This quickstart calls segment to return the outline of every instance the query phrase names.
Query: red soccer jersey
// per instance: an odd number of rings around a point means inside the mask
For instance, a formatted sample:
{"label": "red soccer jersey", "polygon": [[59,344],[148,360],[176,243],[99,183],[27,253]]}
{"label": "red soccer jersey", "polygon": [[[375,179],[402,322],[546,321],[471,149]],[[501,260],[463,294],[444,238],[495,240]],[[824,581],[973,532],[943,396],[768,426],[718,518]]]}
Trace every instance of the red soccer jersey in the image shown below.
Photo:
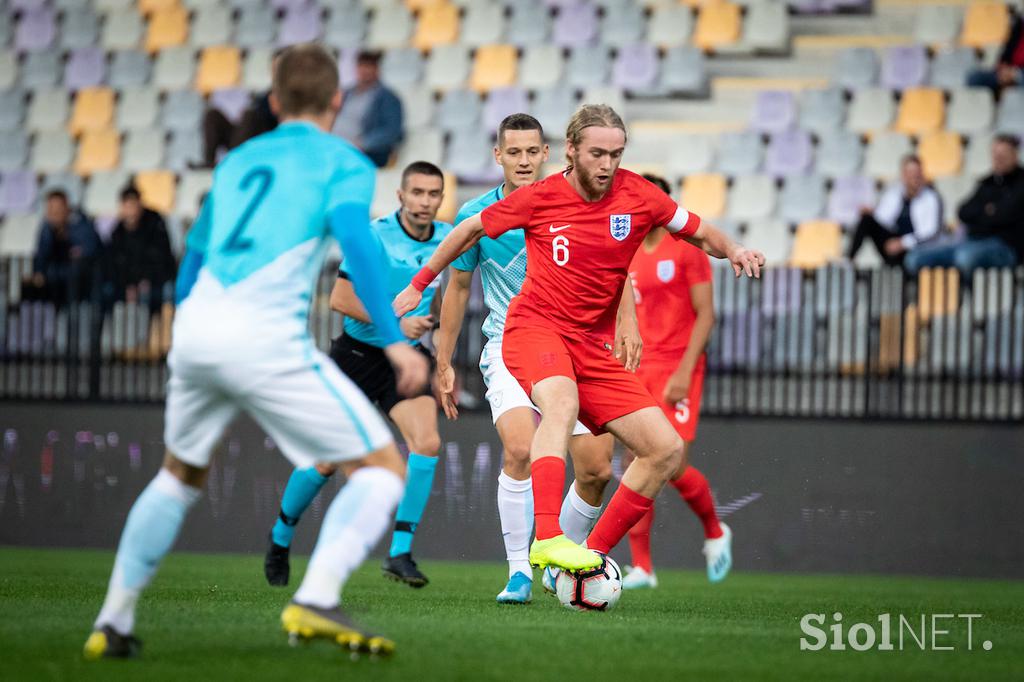
{"label": "red soccer jersey", "polygon": [[642,362],[650,364],[663,362],[678,363],[689,342],[696,316],[691,300],[690,287],[699,283],[711,282],[712,277],[710,259],[702,250],[686,242],[663,238],[654,251],[648,252],[641,246],[636,252],[629,270],[637,301],[637,314],[640,332],[644,345]]}
{"label": "red soccer jersey", "polygon": [[[681,209],[661,190],[635,173],[621,169],[616,172],[610,189],[600,201],[586,202],[571,186],[562,172],[518,190],[482,211],[482,222],[488,236],[495,239],[508,230],[519,228],[525,229],[527,255],[527,273],[521,292],[510,307],[509,319],[520,316],[538,317],[551,322],[559,333],[590,333],[606,336],[613,335],[618,303],[633,255],[648,232],[655,227],[669,224]],[[686,222],[676,233],[679,237],[692,234],[701,222],[696,215],[683,213],[675,223]]]}

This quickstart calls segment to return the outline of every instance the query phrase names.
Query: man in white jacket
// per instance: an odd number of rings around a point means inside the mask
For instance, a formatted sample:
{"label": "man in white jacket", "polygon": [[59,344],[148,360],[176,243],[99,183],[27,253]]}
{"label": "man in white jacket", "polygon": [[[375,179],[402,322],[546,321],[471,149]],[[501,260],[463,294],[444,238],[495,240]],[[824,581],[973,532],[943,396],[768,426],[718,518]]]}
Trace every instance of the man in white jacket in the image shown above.
{"label": "man in white jacket", "polygon": [[884,262],[889,265],[901,265],[907,252],[919,245],[937,237],[941,229],[943,216],[942,202],[937,192],[926,183],[920,159],[912,154],[902,158],[900,180],[886,188],[873,211],[866,207],[850,244],[847,256],[853,260],[866,238],[870,239],[875,245]]}

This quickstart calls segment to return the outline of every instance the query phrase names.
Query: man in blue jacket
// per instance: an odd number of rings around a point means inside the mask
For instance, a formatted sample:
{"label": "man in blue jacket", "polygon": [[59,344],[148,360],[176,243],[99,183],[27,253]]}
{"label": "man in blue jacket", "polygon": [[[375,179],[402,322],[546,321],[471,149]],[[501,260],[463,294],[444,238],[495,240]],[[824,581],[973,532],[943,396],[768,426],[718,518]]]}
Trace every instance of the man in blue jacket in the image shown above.
{"label": "man in blue jacket", "polygon": [[26,285],[24,294],[26,298],[43,298],[60,304],[72,300],[82,300],[88,296],[97,273],[95,267],[101,246],[100,240],[91,221],[80,212],[72,210],[67,194],[63,190],[55,189],[46,194],[44,215],[33,260],[33,275]]}
{"label": "man in blue jacket", "polygon": [[380,52],[363,51],[357,56],[356,71],[356,86],[344,90],[341,110],[338,116],[333,132],[355,145],[379,167],[387,165],[393,152],[403,139],[403,114],[401,102],[394,92],[381,83],[379,76]]}

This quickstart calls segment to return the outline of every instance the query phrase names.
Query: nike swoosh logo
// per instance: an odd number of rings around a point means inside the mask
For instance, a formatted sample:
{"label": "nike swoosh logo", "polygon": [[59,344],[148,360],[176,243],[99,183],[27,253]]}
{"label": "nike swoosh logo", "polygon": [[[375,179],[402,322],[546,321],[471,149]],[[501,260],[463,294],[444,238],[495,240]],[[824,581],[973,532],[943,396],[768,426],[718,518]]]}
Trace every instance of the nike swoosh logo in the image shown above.
{"label": "nike swoosh logo", "polygon": [[559,232],[568,228],[571,227],[571,224],[566,224],[556,228],[553,224],[549,226],[549,231],[553,233]]}

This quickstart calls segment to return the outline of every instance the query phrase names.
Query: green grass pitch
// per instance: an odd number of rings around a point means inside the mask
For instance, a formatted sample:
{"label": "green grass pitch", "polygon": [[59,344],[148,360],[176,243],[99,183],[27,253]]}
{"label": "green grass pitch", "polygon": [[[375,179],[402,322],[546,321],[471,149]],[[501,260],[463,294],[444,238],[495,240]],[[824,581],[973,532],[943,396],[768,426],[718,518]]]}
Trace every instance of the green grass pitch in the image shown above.
{"label": "green grass pitch", "polygon": [[[422,562],[433,583],[419,591],[381,579],[373,559],[353,578],[345,592],[346,607],[364,623],[392,636],[399,647],[393,660],[351,659],[324,641],[289,648],[277,618],[290,593],[264,584],[261,556],[171,554],[141,603],[137,633],[146,644],[142,660],[83,662],[79,653],[101,602],[113,557],[112,552],[0,548],[0,677],[4,680],[129,680],[190,682],[228,680],[298,682],[305,680],[544,680],[576,682],[603,680],[884,679],[945,679],[1002,680],[1024,678],[1024,582],[734,573],[725,583],[712,587],[699,572],[659,571],[659,590],[625,594],[617,610],[609,613],[571,613],[537,588],[531,606],[498,606],[493,600],[506,574],[502,564]],[[923,651],[906,637],[904,651],[800,651],[800,617],[809,612],[830,614],[842,611],[846,628],[857,622],[877,623],[878,614],[891,613],[919,619],[920,614],[984,614],[972,627],[973,650],[967,651],[966,620],[940,621],[953,626],[949,635],[939,635],[938,644],[955,646],[955,651]],[[305,560],[296,560],[292,574],[301,576]],[[993,643],[990,652],[980,646],[985,639]]]}

